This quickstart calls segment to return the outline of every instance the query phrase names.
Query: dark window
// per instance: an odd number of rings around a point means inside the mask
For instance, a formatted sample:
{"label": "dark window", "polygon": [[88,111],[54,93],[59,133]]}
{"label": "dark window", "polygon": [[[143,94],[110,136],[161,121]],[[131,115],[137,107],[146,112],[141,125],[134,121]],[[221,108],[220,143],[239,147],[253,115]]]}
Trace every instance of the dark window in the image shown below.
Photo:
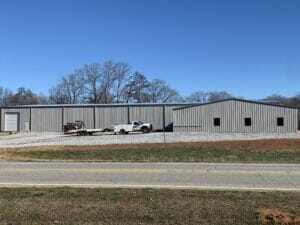
{"label": "dark window", "polygon": [[251,126],[251,118],[245,118],[245,126]]}
{"label": "dark window", "polygon": [[278,117],[277,120],[277,126],[284,126],[284,118],[282,117]]}
{"label": "dark window", "polygon": [[214,118],[214,126],[220,126],[220,118]]}

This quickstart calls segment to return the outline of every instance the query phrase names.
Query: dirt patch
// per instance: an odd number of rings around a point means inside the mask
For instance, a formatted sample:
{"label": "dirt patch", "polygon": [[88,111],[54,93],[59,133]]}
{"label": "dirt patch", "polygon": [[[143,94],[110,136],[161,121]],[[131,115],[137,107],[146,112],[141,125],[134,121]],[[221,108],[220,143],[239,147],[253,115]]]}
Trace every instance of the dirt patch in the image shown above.
{"label": "dirt patch", "polygon": [[269,151],[281,151],[300,152],[300,139],[272,139],[270,140],[262,140],[240,141],[220,141],[212,142],[178,143],[170,143],[164,144],[160,143],[142,144],[123,144],[103,145],[67,146],[43,146],[29,147],[7,148],[0,148],[2,153],[6,152],[19,150],[22,151],[28,151],[39,150],[39,151],[46,150],[44,151],[53,150],[72,150],[76,149],[85,150],[104,150],[125,149],[146,148],[169,147],[192,147],[222,149],[238,150],[242,150]]}
{"label": "dirt patch", "polygon": [[259,214],[261,221],[265,224],[287,225],[300,225],[300,216],[296,217],[292,216],[291,214],[280,210],[275,208],[259,208],[257,211]]}

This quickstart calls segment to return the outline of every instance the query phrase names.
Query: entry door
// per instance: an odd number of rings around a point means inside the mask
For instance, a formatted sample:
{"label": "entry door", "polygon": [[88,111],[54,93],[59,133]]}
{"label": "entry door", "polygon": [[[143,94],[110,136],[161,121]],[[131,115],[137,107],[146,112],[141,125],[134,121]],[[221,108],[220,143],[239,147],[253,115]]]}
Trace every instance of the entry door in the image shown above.
{"label": "entry door", "polygon": [[18,118],[19,120],[19,114],[17,113],[6,113],[5,116],[5,131],[18,131],[18,127],[19,123]]}

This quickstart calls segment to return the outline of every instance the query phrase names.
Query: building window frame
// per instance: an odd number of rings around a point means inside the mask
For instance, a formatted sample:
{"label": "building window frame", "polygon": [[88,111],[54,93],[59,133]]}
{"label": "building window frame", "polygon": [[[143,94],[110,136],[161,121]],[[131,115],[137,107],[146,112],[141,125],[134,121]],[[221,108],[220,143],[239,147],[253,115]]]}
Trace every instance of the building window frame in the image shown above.
{"label": "building window frame", "polygon": [[213,120],[214,127],[219,127],[221,124],[221,119],[219,117],[215,117]]}
{"label": "building window frame", "polygon": [[252,118],[250,117],[245,117],[244,120],[244,125],[248,127],[252,126]]}
{"label": "building window frame", "polygon": [[284,117],[277,117],[277,126],[284,126]]}

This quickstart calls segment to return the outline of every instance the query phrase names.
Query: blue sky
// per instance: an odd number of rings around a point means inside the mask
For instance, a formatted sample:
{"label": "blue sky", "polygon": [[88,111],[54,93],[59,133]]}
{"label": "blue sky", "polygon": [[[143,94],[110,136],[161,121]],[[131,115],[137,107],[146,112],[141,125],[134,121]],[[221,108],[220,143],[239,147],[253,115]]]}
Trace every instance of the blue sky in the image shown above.
{"label": "blue sky", "polygon": [[60,76],[68,74],[85,64],[104,61],[109,59],[128,62],[134,71],[139,71],[145,74],[149,79],[158,78],[165,80],[182,94],[187,95],[195,91],[227,91],[235,95],[251,99],[259,98],[276,93],[289,96],[300,93],[300,1],[256,0],[211,0],[207,1],[193,0],[55,0],[0,0],[0,85],[14,90],[20,86],[26,86],[36,92],[48,93],[48,89],[56,83]]}

